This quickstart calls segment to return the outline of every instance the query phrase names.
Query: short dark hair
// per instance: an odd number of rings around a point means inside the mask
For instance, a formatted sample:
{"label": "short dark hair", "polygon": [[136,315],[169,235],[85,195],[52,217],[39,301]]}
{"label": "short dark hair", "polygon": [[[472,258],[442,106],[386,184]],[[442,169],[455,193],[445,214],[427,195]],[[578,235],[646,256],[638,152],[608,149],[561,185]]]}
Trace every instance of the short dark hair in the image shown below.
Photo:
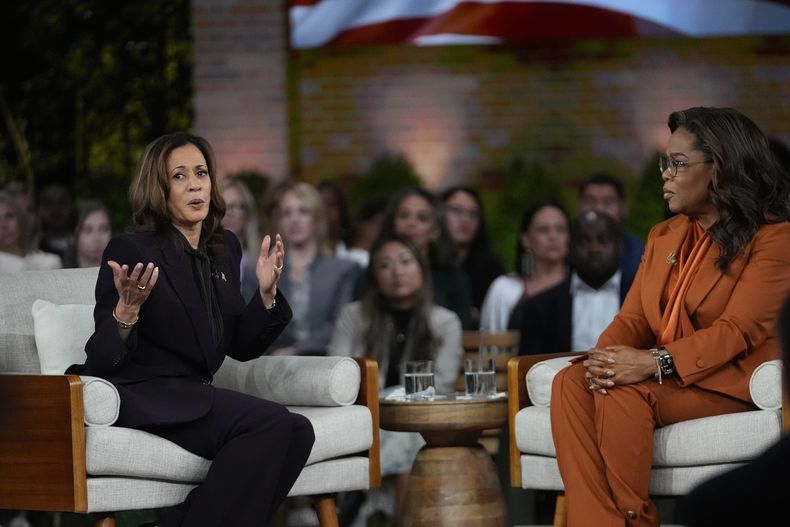
{"label": "short dark hair", "polygon": [[623,182],[618,178],[605,171],[595,173],[582,182],[579,188],[579,195],[582,196],[586,191],[588,186],[593,185],[602,185],[611,186],[617,194],[620,200],[625,200],[625,190]]}

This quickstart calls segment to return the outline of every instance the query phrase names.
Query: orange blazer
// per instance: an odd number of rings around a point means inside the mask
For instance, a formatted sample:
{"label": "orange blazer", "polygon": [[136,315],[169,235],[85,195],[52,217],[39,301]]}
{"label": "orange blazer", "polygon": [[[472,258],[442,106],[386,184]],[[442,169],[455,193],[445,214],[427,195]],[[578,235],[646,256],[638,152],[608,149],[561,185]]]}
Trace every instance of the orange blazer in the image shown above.
{"label": "orange blazer", "polygon": [[[763,225],[752,239],[732,262],[727,273],[720,272],[714,264],[719,251],[711,250],[687,293],[685,306],[696,332],[666,345],[674,360],[678,381],[683,385],[694,385],[751,402],[748,385],[752,373],[759,364],[779,357],[776,324],[778,313],[790,290],[790,222]],[[662,317],[660,300],[673,264],[670,254],[677,254],[690,222],[687,216],[679,215],[657,225],[651,230],[637,275],[619,313],[599,338],[598,347],[610,345],[627,345],[647,350],[655,345]]]}

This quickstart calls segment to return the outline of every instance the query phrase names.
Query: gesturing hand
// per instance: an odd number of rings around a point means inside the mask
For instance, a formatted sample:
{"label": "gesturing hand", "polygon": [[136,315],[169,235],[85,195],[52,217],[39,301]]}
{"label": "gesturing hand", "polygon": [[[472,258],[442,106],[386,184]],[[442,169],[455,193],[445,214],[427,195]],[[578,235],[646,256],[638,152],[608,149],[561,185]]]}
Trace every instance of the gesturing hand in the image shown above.
{"label": "gesturing hand", "polygon": [[283,268],[285,250],[281,236],[276,234],[274,247],[270,255],[271,241],[271,237],[267,234],[262,241],[259,255],[256,266],[256,274],[259,285],[259,289],[263,302],[264,306],[269,308],[273,305],[277,290],[276,287]]}
{"label": "gesturing hand", "polygon": [[114,261],[110,260],[107,265],[112,269],[114,282],[119,298],[115,313],[118,319],[129,322],[137,318],[141,306],[147,299],[158,280],[159,270],[153,263],[149,263],[144,267],[142,263],[137,263],[130,272],[127,264],[120,265]]}

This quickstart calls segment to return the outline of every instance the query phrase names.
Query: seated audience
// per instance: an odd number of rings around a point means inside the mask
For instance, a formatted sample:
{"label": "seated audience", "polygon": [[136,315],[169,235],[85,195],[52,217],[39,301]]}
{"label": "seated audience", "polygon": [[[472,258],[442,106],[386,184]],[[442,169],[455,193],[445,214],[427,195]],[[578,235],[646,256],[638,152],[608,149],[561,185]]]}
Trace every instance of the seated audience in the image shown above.
{"label": "seated audience", "polygon": [[50,182],[42,185],[37,194],[37,207],[41,230],[40,237],[40,247],[42,251],[56,254],[62,259],[71,243],[76,221],[76,211],[72,192],[65,184],[58,182]]}
{"label": "seated audience", "polygon": [[288,297],[293,313],[293,319],[280,336],[272,345],[272,355],[325,355],[337,317],[343,307],[352,300],[354,288],[359,272],[359,266],[353,262],[326,255],[323,250],[326,233],[326,223],[321,198],[316,188],[307,183],[287,181],[274,186],[268,198],[266,209],[276,230],[280,232],[288,246],[284,268],[277,287]]}
{"label": "seated audience", "polygon": [[29,235],[30,227],[28,223],[29,215],[24,213],[13,198],[5,192],[0,192],[0,272],[14,272],[30,270],[48,270],[62,268],[61,258],[54,254],[46,253],[35,248]]}
{"label": "seated audience", "polygon": [[520,355],[569,352],[579,350],[586,350],[594,346],[600,335],[619,311],[623,299],[631,284],[622,278],[619,268],[622,249],[620,226],[613,218],[591,211],[576,218],[570,225],[570,251],[571,275],[558,285],[536,295],[522,300],[513,311],[510,328],[519,330],[521,335],[519,350]]}
{"label": "seated audience", "polygon": [[222,226],[233,233],[238,238],[242,248],[242,256],[240,266],[240,275],[241,293],[245,300],[249,301],[258,289],[255,266],[255,253],[260,244],[256,207],[255,201],[249,188],[241,178],[230,176],[224,179],[221,184],[222,196],[226,207],[225,214],[222,219]]}
{"label": "seated audience", "polygon": [[[621,180],[605,172],[599,172],[586,179],[580,186],[577,213],[581,215],[592,210],[605,214],[622,224],[627,216],[628,208],[623,184]],[[622,242],[621,271],[625,280],[631,283],[635,277],[645,246],[644,241],[622,229]]]}
{"label": "seated audience", "polygon": [[560,204],[552,200],[541,200],[530,205],[522,215],[517,246],[516,268],[519,272],[500,276],[491,284],[482,306],[480,328],[489,331],[503,331],[507,329],[513,309],[520,300],[537,294],[561,283],[567,276],[568,232],[569,218]]}
{"label": "seated audience", "polygon": [[324,180],[316,186],[321,196],[327,221],[327,238],[325,244],[327,254],[356,262],[362,267],[366,267],[368,262],[368,252],[351,246],[352,228],[351,218],[344,191],[340,186],[332,182]]}
{"label": "seated audience", "polygon": [[471,308],[472,304],[471,287],[468,276],[455,264],[454,248],[444,223],[440,204],[433,194],[421,187],[410,187],[396,195],[391,201],[384,220],[383,231],[387,235],[395,234],[409,239],[428,258],[433,284],[433,294],[436,304],[451,310],[457,314],[465,330],[470,328]]}
{"label": "seated audience", "polygon": [[386,207],[386,199],[373,198],[363,203],[355,214],[352,224],[352,231],[348,251],[360,264],[363,268],[367,267],[369,259],[369,252],[373,244],[380,235],[385,215]]}
{"label": "seated audience", "polygon": [[64,259],[64,268],[76,268],[95,267],[100,265],[103,253],[112,236],[111,220],[108,209],[100,202],[96,200],[86,200],[77,203],[78,216],[72,242],[66,252]]}
{"label": "seated audience", "polygon": [[[680,501],[676,510],[677,522],[690,527],[740,527],[749,525],[762,526],[782,524],[790,518],[790,501],[787,494],[787,479],[790,472],[790,435],[786,435],[751,462],[715,477],[700,485]],[[787,372],[790,364],[790,298],[787,299],[778,319],[778,334],[785,371],[783,381],[786,398],[790,395],[790,376]]]}
{"label": "seated audience", "polygon": [[731,108],[692,108],[670,114],[667,124],[671,133],[660,167],[664,197],[675,216],[655,226],[649,234],[644,259],[620,311],[592,349],[556,375],[552,385],[550,415],[558,466],[564,485],[568,527],[595,525],[659,526],[658,512],[648,493],[653,456],[652,441],[655,428],[688,420],[757,409],[749,394],[749,379],[758,365],[779,355],[775,327],[779,309],[790,291],[790,181],[781,175],[762,132],[749,118]]}
{"label": "seated audience", "polygon": [[[403,385],[405,363],[409,360],[430,359],[434,361],[435,386],[438,393],[452,393],[462,355],[460,321],[455,313],[433,303],[430,271],[424,254],[408,239],[395,235],[385,235],[374,244],[368,269],[368,285],[363,299],[345,306],[338,320],[329,348],[329,354],[358,357],[370,356],[379,362],[379,384],[382,389],[382,397]],[[383,476],[397,476],[395,509],[385,511],[396,515],[404,495],[406,479],[418,450],[424,443],[419,434],[404,433],[381,430],[381,467]]]}
{"label": "seated audience", "polygon": [[455,246],[456,254],[456,262],[468,275],[472,289],[472,302],[471,325],[472,329],[478,328],[480,323],[480,310],[487,291],[491,283],[499,276],[505,274],[506,269],[500,258],[495,254],[491,247],[482,201],[477,191],[469,187],[457,186],[449,189],[442,193],[444,218],[451,239]]}

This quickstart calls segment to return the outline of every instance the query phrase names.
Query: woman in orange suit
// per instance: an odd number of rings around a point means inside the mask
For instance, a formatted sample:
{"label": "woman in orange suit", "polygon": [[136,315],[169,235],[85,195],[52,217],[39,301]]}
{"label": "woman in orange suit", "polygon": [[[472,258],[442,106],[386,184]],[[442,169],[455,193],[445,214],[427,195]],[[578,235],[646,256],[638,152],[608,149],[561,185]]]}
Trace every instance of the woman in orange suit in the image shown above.
{"label": "woman in orange suit", "polygon": [[756,409],[750,397],[748,383],[753,370],[762,362],[779,357],[774,328],[779,308],[790,290],[790,184],[773,159],[765,136],[751,120],[733,109],[693,108],[670,114],[668,124],[672,135],[660,164],[664,197],[674,217],[652,228],[637,276],[619,314],[601,336],[596,346],[555,378],[552,391],[551,421],[559,468],[564,482],[569,526],[659,526],[658,513],[648,494],[654,428],[685,420]]}

